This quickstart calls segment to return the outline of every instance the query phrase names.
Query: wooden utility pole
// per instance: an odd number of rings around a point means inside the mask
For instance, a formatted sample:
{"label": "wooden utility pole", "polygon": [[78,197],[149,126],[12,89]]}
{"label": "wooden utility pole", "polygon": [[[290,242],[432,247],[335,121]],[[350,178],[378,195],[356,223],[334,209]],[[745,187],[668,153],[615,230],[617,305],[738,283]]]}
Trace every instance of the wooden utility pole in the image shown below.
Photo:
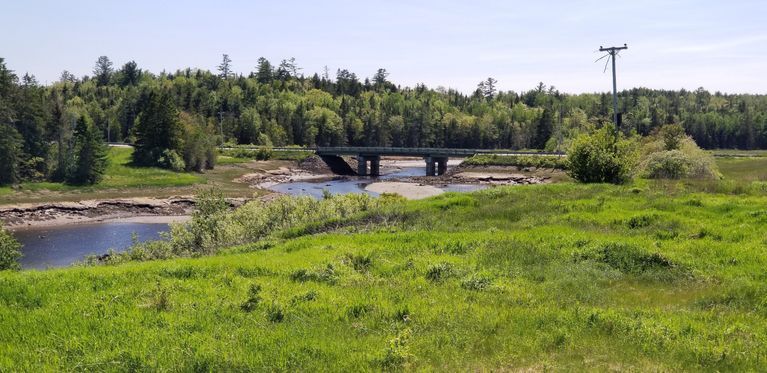
{"label": "wooden utility pole", "polygon": [[600,46],[599,52],[605,52],[609,53],[601,58],[607,57],[612,60],[612,67],[613,89],[613,98],[614,116],[614,120],[616,127],[619,125],[618,120],[618,103],[617,94],[616,71],[616,67],[615,58],[621,50],[627,49],[627,46],[624,42],[624,46],[620,47],[611,47],[605,48]]}

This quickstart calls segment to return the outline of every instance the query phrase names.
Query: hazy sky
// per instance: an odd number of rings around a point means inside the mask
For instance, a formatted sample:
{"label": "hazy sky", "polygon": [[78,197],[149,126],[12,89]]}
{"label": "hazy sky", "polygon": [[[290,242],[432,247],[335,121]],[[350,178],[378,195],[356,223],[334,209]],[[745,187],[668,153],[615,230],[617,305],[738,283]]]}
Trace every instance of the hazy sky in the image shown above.
{"label": "hazy sky", "polygon": [[274,63],[293,55],[305,74],[320,72],[326,64],[334,77],[337,68],[346,68],[363,78],[372,76],[379,66],[387,69],[393,82],[411,86],[417,83],[455,88],[469,93],[488,75],[497,79],[502,90],[529,90],[540,81],[566,92],[608,91],[611,87],[610,72],[603,73],[603,64],[594,62],[599,46],[628,44],[629,48],[618,61],[619,89],[639,86],[672,89],[701,87],[728,92],[767,93],[767,0],[744,1],[605,0],[595,1],[360,1],[144,1],[76,1],[0,0],[0,55],[16,73],[30,72],[42,82],[54,82],[65,69],[79,76],[90,73],[98,56],[109,55],[117,68],[131,59],[152,72],[190,67],[214,70],[225,52],[232,58],[235,72],[248,74],[262,55]]}

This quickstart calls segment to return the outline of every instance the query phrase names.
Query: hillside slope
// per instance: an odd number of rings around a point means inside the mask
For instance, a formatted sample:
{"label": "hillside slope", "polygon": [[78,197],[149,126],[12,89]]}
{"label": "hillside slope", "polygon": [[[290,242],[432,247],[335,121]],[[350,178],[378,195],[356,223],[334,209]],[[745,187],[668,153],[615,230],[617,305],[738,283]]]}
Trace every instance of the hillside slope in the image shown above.
{"label": "hillside slope", "polygon": [[212,257],[158,261],[98,267],[0,273],[0,370],[154,370],[221,371],[268,370],[347,371],[391,369],[465,370],[506,369],[758,370],[767,364],[767,235],[767,198],[763,195],[693,193],[671,184],[619,186],[569,184],[498,188],[470,194],[448,194],[422,201],[402,202],[398,221],[359,220],[332,231],[310,234],[298,227],[275,237],[274,245],[237,246]]}

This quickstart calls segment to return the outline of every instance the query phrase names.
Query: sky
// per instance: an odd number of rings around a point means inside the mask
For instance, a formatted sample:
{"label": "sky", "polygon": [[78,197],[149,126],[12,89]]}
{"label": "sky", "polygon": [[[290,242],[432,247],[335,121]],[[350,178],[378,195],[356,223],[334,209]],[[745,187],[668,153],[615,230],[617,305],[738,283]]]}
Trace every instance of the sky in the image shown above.
{"label": "sky", "polygon": [[610,91],[611,74],[598,59],[600,46],[629,45],[617,60],[618,88],[692,89],[700,88],[731,93],[767,93],[767,1],[730,0],[552,1],[451,1],[447,0],[373,1],[332,0],[318,1],[161,1],[86,1],[0,0],[0,55],[17,74],[32,73],[44,84],[56,81],[64,69],[78,76],[90,75],[97,57],[106,54],[117,68],[134,59],[140,67],[156,73],[188,67],[215,70],[225,52],[232,58],[234,72],[248,74],[262,55],[275,64],[293,56],[304,74],[321,73],[326,65],[333,76],[338,68],[347,69],[363,78],[372,76],[378,68],[386,68],[394,84],[452,88],[469,93],[486,77],[496,78],[500,90],[528,91],[540,82],[568,93]]}

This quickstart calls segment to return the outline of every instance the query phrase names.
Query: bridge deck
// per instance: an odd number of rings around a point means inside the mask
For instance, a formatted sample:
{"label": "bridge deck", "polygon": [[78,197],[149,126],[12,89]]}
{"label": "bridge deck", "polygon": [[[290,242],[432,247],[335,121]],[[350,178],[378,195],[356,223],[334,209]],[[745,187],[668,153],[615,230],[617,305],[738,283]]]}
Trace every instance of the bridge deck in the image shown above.
{"label": "bridge deck", "polygon": [[[418,148],[396,147],[273,147],[272,150],[279,151],[294,151],[313,152],[319,155],[355,155],[378,156],[436,157],[466,158],[478,154],[513,155],[561,156],[564,153],[552,152],[524,151],[520,151],[501,149],[469,149],[447,148]],[[263,147],[256,146],[251,147],[242,147],[246,149],[258,149]],[[233,148],[221,147],[224,149],[235,149]]]}

